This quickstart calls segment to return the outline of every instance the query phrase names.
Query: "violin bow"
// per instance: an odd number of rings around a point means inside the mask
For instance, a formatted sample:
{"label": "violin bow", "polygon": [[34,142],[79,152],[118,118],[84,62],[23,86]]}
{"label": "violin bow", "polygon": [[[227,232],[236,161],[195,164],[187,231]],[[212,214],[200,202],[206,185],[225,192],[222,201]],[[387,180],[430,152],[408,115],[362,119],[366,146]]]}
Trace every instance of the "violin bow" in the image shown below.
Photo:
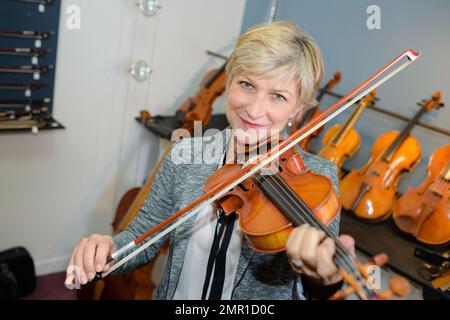
{"label": "violin bow", "polygon": [[38,4],[49,5],[53,3],[53,0],[16,0],[14,1],[19,2],[33,4]]}
{"label": "violin bow", "polygon": [[40,66],[28,65],[23,65],[21,66],[0,66],[0,73],[46,73],[51,69],[53,69],[53,65]]}
{"label": "violin bow", "polygon": [[0,50],[0,55],[19,56],[42,56],[52,51],[50,50],[52,49],[31,48],[3,48],[1,49]]}
{"label": "violin bow", "polygon": [[30,108],[36,106],[41,106],[44,104],[50,103],[52,99],[48,98],[43,98],[45,99],[25,100],[0,100],[0,108]]}
{"label": "violin bow", "polygon": [[[97,273],[93,281],[98,280],[107,276],[151,245],[166,235],[178,226],[182,224],[204,208],[223,196],[230,190],[262,169],[273,161],[282,154],[291,148],[295,147],[298,143],[313,132],[343,112],[353,104],[388,80],[394,76],[413,62],[421,55],[420,51],[415,51],[408,49],[383,67],[377,72],[315,119],[293,133],[285,140],[281,142],[277,147],[258,157],[257,161],[244,165],[239,173],[235,177],[231,177],[210,190],[194,201],[190,204],[142,235],[111,254],[107,259],[107,263],[109,263],[133,249],[133,251],[115,263],[108,271],[101,273]],[[403,63],[388,74],[382,77],[390,69],[400,62],[403,58],[407,58],[407,61]],[[137,248],[136,247],[144,241],[166,226],[169,226]],[[354,291],[359,292],[357,284],[350,284],[354,287]]]}
{"label": "violin bow", "polygon": [[0,90],[36,90],[44,88],[48,86],[48,83],[0,83]]}
{"label": "violin bow", "polygon": [[55,33],[53,31],[45,32],[34,31],[30,30],[16,31],[0,30],[0,37],[12,37],[16,38],[35,39],[46,39]]}

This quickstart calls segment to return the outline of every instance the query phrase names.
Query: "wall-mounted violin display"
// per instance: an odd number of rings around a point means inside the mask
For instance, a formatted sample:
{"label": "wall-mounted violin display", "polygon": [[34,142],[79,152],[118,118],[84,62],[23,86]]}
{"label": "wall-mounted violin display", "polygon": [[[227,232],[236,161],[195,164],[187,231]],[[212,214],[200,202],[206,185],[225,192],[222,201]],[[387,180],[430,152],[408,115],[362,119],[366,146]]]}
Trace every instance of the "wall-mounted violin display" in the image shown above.
{"label": "wall-mounted violin display", "polygon": [[421,149],[419,141],[410,134],[411,131],[419,118],[425,113],[442,106],[440,101],[441,97],[439,92],[435,92],[430,99],[422,104],[419,110],[401,132],[393,131],[382,134],[375,142],[371,151],[371,158],[362,168],[353,170],[341,180],[340,186],[340,190],[343,207],[348,210],[350,210],[357,216],[364,219],[376,221],[388,218],[392,212],[391,210],[396,198],[398,182],[402,174],[406,171],[411,171],[420,160],[421,156]]}

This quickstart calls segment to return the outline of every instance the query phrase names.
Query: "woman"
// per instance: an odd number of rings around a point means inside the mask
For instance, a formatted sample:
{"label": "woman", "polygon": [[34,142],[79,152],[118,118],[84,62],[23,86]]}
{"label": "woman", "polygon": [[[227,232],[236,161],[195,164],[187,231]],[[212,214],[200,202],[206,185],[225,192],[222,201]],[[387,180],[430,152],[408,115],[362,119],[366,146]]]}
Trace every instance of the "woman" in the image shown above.
{"label": "woman", "polygon": [[[95,272],[106,271],[111,267],[105,264],[107,255],[126,244],[196,199],[202,194],[205,181],[224,161],[231,162],[236,158],[236,147],[251,147],[274,133],[281,132],[292,118],[314,104],[316,92],[323,77],[323,64],[321,54],[314,40],[302,33],[293,22],[276,22],[254,27],[241,36],[227,64],[227,96],[226,115],[233,131],[227,130],[206,138],[201,137],[185,139],[175,145],[159,170],[149,195],[139,213],[127,230],[113,237],[106,235],[95,235],[82,239],[73,252],[68,270],[74,270],[73,265],[80,269],[79,281],[84,284],[94,277]],[[166,268],[156,294],[157,299],[300,299],[327,297],[340,287],[342,280],[332,259],[335,248],[334,242],[321,231],[306,225],[299,226],[292,231],[286,245],[286,253],[266,254],[254,252],[241,231],[234,215],[226,219],[209,206],[170,234],[170,251]],[[319,157],[300,151],[305,164],[311,170],[329,177],[337,191],[337,171],[335,165]],[[155,256],[166,239],[163,239],[119,268],[118,272],[128,272],[147,262]],[[208,162],[206,149],[219,149],[219,163]],[[353,253],[354,243],[350,236],[340,236],[341,241]],[[339,215],[328,227],[337,235],[339,227]],[[191,160],[200,156],[205,161],[177,161],[180,154],[187,155]],[[66,283],[73,283],[77,275],[68,271]]]}

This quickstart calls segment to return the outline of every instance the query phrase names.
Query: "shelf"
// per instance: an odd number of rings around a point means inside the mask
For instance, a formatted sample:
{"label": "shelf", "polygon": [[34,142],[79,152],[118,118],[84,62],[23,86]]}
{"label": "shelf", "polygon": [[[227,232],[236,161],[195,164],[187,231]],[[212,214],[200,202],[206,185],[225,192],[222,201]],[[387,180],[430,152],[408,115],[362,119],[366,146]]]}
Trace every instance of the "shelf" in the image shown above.
{"label": "shelf", "polygon": [[[38,131],[44,130],[65,129],[64,125],[63,125],[58,121],[52,117],[50,117],[50,119],[41,127],[38,126]],[[8,128],[0,128],[0,134],[2,133],[27,132],[36,133],[38,132],[33,132],[32,129],[31,125],[25,128],[12,128],[14,127]]]}
{"label": "shelf", "polygon": [[[156,116],[152,118],[152,121],[145,122],[141,117],[137,117],[134,119],[146,128],[158,136],[170,140],[171,138],[172,132],[180,126],[179,122],[175,116]],[[221,130],[225,129],[228,125],[227,119],[224,114],[218,114],[216,115],[212,115],[210,120],[208,124],[203,128],[203,132],[209,129],[215,128]]]}

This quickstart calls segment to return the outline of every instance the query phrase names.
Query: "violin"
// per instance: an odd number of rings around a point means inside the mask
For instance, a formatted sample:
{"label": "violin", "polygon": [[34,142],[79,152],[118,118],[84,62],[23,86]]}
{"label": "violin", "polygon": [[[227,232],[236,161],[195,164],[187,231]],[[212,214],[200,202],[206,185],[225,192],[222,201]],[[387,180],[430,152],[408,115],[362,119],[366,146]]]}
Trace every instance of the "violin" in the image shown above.
{"label": "violin", "polygon": [[180,124],[181,128],[187,129],[189,132],[193,132],[195,121],[202,121],[202,125],[207,124],[210,120],[212,113],[212,105],[217,98],[222,95],[225,90],[226,84],[226,77],[225,73],[226,63],[218,69],[212,69],[203,77],[199,90],[195,95],[190,97],[183,102],[176,113],[176,117]]}
{"label": "violin", "polygon": [[[283,251],[288,237],[293,227],[309,222],[305,216],[312,220],[312,216],[317,216],[322,224],[327,225],[336,217],[340,210],[341,204],[331,182],[327,177],[311,172],[303,163],[301,155],[292,148],[280,156],[279,166],[275,173],[265,174],[257,173],[250,179],[245,180],[230,190],[222,197],[216,201],[217,207],[223,211],[225,215],[235,213],[239,216],[239,220],[242,231],[246,234],[253,245],[253,249],[260,252],[273,253]],[[205,192],[210,191],[225,179],[235,176],[241,169],[241,164],[225,164],[210,176],[205,185]]]}
{"label": "violin", "polygon": [[[192,133],[194,129],[194,123],[199,120],[204,127],[211,121],[213,104],[218,97],[222,95],[225,90],[226,84],[226,79],[225,75],[226,63],[218,69],[212,69],[204,76],[201,82],[200,87],[196,93],[185,100],[179,107],[175,114],[175,121],[169,120],[165,117],[161,116],[153,116],[146,110],[141,111],[140,122],[161,137],[172,140],[177,140],[187,133]],[[175,130],[177,129],[185,129],[183,130]]]}
{"label": "violin", "polygon": [[441,245],[450,242],[450,207],[449,203],[450,197],[450,143],[437,149],[430,158],[427,169],[428,175],[418,188],[409,188],[400,198],[396,203],[393,210],[393,217],[396,224],[401,230],[412,235],[418,240],[424,243],[432,245]]}
{"label": "violin", "polygon": [[[319,104],[326,92],[331,90],[333,88],[340,82],[341,78],[341,72],[336,72],[332,78],[327,83],[323,88],[319,90],[319,93],[316,99],[318,103],[313,107],[307,110],[303,115],[299,115],[297,119],[293,123],[291,129],[291,133],[303,127],[308,123],[315,119],[321,114],[321,110],[319,108]],[[308,151],[309,149],[309,144],[312,138],[318,136],[323,127],[321,127],[311,134],[299,143],[299,145],[303,150]]]}
{"label": "violin", "polygon": [[375,101],[376,91],[375,89],[361,101],[352,113],[344,125],[338,124],[331,127],[325,134],[323,140],[323,147],[318,154],[320,156],[337,164],[338,172],[338,176],[341,177],[342,173],[341,169],[344,161],[348,158],[350,158],[356,153],[360,146],[361,140],[359,133],[353,127],[365,108],[370,105],[373,105]]}
{"label": "violin", "polygon": [[368,220],[377,221],[386,219],[392,214],[391,210],[395,201],[397,193],[397,184],[402,174],[407,171],[410,173],[420,160],[421,154],[421,148],[419,143],[410,133],[415,124],[424,112],[428,112],[441,106],[440,101],[440,92],[435,92],[429,100],[422,104],[420,109],[401,132],[393,131],[382,134],[375,142],[372,148],[370,160],[360,169],[353,170],[342,179],[340,185],[340,190],[343,207],[348,210],[350,210],[358,217]]}
{"label": "violin", "polygon": [[[242,228],[251,241],[254,248],[264,252],[275,252],[283,250],[291,227],[303,223],[307,223],[322,230],[336,241],[336,252],[334,259],[348,287],[343,291],[338,292],[333,298],[340,299],[353,292],[362,299],[389,299],[406,292],[407,285],[403,278],[394,281],[395,289],[387,292],[380,292],[370,287],[367,266],[363,266],[339,241],[326,226],[339,211],[339,202],[331,183],[327,178],[311,172],[304,166],[300,156],[294,148],[300,141],[332,119],[418,58],[421,53],[407,50],[323,113],[314,121],[289,136],[267,152],[242,165],[225,166],[219,170],[220,174],[213,174],[205,185],[205,193],[188,205],[137,238],[114,252],[108,257],[107,262],[115,261],[109,271],[95,274],[95,280],[102,279],[169,233],[178,226],[197,214],[207,206],[215,204],[230,212],[237,208],[241,216],[240,221]],[[404,58],[409,59],[387,75],[379,79],[389,69]],[[271,170],[274,166],[276,170],[273,174],[263,174],[263,169]],[[124,258],[115,260],[127,254]],[[382,259],[376,259],[380,264]],[[274,229],[274,225],[279,227]]]}

